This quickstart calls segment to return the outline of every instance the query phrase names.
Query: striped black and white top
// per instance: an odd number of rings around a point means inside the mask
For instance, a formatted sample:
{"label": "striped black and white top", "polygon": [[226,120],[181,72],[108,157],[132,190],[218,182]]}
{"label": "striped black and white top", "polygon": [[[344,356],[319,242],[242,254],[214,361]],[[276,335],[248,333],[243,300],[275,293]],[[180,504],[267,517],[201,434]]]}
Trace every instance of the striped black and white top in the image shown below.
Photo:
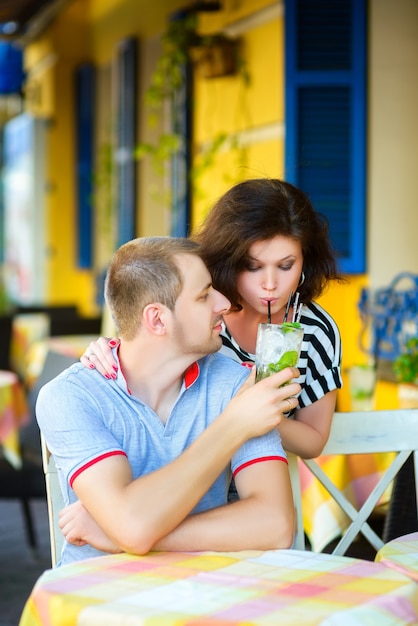
{"label": "striped black and white top", "polygon": [[[296,380],[302,387],[299,397],[299,407],[302,408],[310,405],[321,398],[328,392],[342,387],[341,368],[341,341],[339,329],[331,316],[317,303],[313,302],[303,306],[300,321],[304,328],[304,335],[298,367],[301,376]],[[242,364],[252,364],[255,359],[255,355],[242,350],[224,325],[221,334],[223,344],[220,352]]]}

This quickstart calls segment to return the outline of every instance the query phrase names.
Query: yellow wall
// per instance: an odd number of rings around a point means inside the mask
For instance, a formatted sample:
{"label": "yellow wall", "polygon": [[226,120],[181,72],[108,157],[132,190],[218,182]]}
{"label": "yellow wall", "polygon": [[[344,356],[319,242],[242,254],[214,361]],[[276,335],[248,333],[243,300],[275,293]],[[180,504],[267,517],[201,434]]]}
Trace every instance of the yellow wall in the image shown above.
{"label": "yellow wall", "polygon": [[92,55],[95,62],[100,65],[113,58],[115,48],[120,40],[131,35],[136,35],[140,38],[148,38],[159,34],[164,30],[168,16],[186,4],[180,0],[159,0],[153,2],[149,0],[81,0],[86,8],[87,18],[91,26],[91,37]]}
{"label": "yellow wall", "polygon": [[[251,25],[239,37],[239,57],[244,64],[244,71],[249,77],[249,85],[240,71],[235,76],[207,79],[196,76],[194,103],[194,125],[196,158],[199,163],[199,155],[219,133],[225,133],[240,146],[240,150],[235,150],[229,145],[217,155],[214,166],[204,172],[198,181],[199,197],[195,200],[192,227],[196,226],[208,211],[215,200],[233,184],[245,178],[266,177],[284,177],[283,157],[284,153],[283,131],[284,117],[283,18],[274,16],[271,20]],[[219,16],[207,17],[201,21],[208,31],[214,32],[214,23],[221,29],[228,26],[229,22],[242,17],[249,17],[255,8],[264,8],[270,4],[247,0],[239,4],[239,12],[225,11],[223,24],[219,24]]]}

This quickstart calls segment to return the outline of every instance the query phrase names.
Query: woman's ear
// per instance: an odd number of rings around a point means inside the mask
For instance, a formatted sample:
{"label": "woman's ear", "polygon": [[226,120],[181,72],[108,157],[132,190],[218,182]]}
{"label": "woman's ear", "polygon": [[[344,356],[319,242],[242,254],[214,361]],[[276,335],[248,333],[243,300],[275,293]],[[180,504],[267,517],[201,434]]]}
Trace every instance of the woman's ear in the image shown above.
{"label": "woman's ear", "polygon": [[155,334],[161,335],[166,333],[166,328],[166,307],[165,307],[159,303],[153,303],[146,306],[143,311],[143,322],[149,331]]}

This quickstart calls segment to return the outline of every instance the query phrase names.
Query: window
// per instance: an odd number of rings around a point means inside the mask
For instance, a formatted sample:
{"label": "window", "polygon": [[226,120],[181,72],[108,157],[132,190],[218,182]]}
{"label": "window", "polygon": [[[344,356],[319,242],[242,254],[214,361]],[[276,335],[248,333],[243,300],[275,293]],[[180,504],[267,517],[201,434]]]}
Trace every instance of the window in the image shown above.
{"label": "window", "polygon": [[316,210],[325,215],[329,223],[331,240],[340,257],[340,270],[345,273],[364,273],[365,267],[366,195],[365,191],[366,171],[366,3],[362,0],[289,0],[286,4],[285,30],[286,82],[286,122],[285,173],[286,179],[302,189],[310,198]]}

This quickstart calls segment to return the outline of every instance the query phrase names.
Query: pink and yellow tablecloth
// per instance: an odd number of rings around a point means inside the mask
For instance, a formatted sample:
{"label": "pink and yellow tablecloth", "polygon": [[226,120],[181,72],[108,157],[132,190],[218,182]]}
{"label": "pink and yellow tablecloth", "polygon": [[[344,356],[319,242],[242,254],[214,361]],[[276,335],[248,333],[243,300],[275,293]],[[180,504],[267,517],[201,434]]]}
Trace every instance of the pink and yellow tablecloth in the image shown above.
{"label": "pink and yellow tablecloth", "polygon": [[31,347],[37,342],[49,337],[50,331],[50,317],[45,313],[25,313],[13,316],[12,329],[12,333],[10,351],[10,360],[13,371],[17,372],[21,379],[26,382],[28,365],[28,357]]}
{"label": "pink and yellow tablecloth", "polygon": [[99,557],[45,572],[37,582],[21,617],[20,626],[154,626],[278,626],[316,626],[322,624],[341,626],[365,625],[394,626],[418,624],[418,585],[402,574],[378,563],[309,552],[283,550],[279,551],[226,553],[154,553],[141,557],[122,555]]}
{"label": "pink and yellow tablecloth", "polygon": [[4,455],[7,459],[16,469],[20,469],[21,463],[19,441],[19,429],[29,421],[30,417],[25,394],[22,386],[16,374],[9,371],[0,370],[0,443]]}
{"label": "pink and yellow tablecloth", "polygon": [[418,584],[418,532],[414,532],[397,538],[384,545],[378,552],[375,561],[393,568],[407,575]]}
{"label": "pink and yellow tablecloth", "polygon": [[[299,461],[302,497],[303,521],[305,532],[311,543],[312,549],[319,552],[332,541],[341,536],[342,532],[347,529],[351,521],[329,494],[326,489],[322,487],[303,462]],[[323,456],[317,460],[324,471],[357,510],[361,508],[369,495],[391,463],[394,457],[392,452],[382,454],[371,454]],[[390,498],[389,489],[381,500],[382,505],[388,503]]]}

